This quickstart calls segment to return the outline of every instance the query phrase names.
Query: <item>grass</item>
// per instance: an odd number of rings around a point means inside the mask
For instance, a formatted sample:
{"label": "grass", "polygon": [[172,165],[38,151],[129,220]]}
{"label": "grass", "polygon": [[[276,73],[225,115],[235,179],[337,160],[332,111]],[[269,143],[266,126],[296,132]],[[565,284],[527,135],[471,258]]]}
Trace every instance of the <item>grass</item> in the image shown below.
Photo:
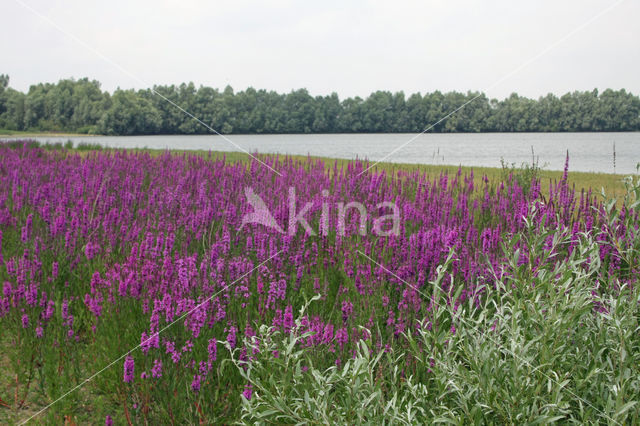
{"label": "grass", "polygon": [[[389,176],[401,172],[411,173],[416,172],[432,177],[445,173],[451,175],[457,173],[460,168],[463,175],[473,171],[476,184],[480,184],[484,175],[492,182],[498,181],[505,178],[505,169],[498,167],[477,167],[445,165],[417,164],[382,162],[375,165],[371,171],[385,171]],[[623,194],[625,190],[623,179],[627,175],[602,173],[576,172],[570,171],[568,177],[569,186],[575,186],[577,191],[590,189],[599,194],[603,189],[607,196],[617,197]],[[205,157],[210,155],[214,159],[225,157],[228,162],[248,162],[252,160],[248,154],[237,152],[209,151],[198,150],[171,150],[171,152],[179,154],[190,154]],[[563,172],[538,169],[537,173],[541,180],[543,194],[548,193],[548,183],[558,181],[562,178]],[[327,157],[314,156],[310,158],[323,161],[329,169],[335,164],[339,167],[345,167],[354,160],[338,159]],[[148,153],[153,156],[160,155],[167,151],[163,150],[142,148],[134,150]],[[307,160],[307,156],[294,156],[287,156],[295,161]],[[273,154],[259,154],[258,158],[270,158],[276,156]],[[515,170],[523,170],[524,166]]]}
{"label": "grass", "polygon": [[33,137],[76,137],[83,136],[81,137],[92,136],[99,136],[93,134],[65,132],[39,131],[21,131],[4,129],[0,129],[0,136],[21,137],[26,137],[24,138]]}
{"label": "grass", "polygon": [[[16,424],[36,415],[51,402],[40,392],[25,392],[25,386],[16,386],[16,376],[11,374],[12,366],[8,355],[4,351],[0,356],[0,389],[2,389],[2,396],[8,400],[0,400],[0,424]],[[116,412],[117,404],[111,396],[105,395],[89,384],[76,395],[78,397],[73,420],[68,424],[87,424],[95,422],[95,412]],[[56,422],[45,413],[39,420],[33,420],[37,423]],[[6,336],[0,339],[0,347],[6,348],[11,344]],[[31,385],[35,390],[38,386],[35,380]],[[93,371],[86,369],[85,375],[90,375]],[[24,399],[19,409],[15,408]]]}

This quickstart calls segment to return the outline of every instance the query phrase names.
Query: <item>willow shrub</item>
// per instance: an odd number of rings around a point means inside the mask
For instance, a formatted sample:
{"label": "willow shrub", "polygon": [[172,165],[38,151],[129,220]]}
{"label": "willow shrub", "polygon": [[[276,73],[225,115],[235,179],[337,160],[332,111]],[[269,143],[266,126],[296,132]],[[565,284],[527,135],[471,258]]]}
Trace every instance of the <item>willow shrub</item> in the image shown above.
{"label": "willow shrub", "polygon": [[[254,360],[240,363],[237,356],[231,358],[247,383],[242,406],[242,421],[246,423],[403,424],[441,422],[448,423],[511,424],[556,422],[618,424],[637,424],[640,420],[640,308],[640,292],[637,287],[613,278],[603,278],[598,234],[586,233],[578,238],[566,229],[545,229],[534,225],[535,211],[531,211],[524,230],[502,244],[506,257],[500,271],[494,270],[495,285],[476,289],[483,296],[459,305],[450,302],[458,298],[439,290],[453,256],[440,268],[436,279],[431,284],[436,302],[432,314],[417,330],[406,334],[407,346],[374,350],[368,340],[360,340],[352,358],[343,365],[322,369],[315,367],[317,359],[301,348],[308,334],[282,334],[266,326],[247,344],[254,348]],[[623,222],[633,237],[623,245],[605,225],[600,232],[609,232],[617,257],[631,267],[638,264],[638,226],[631,215]],[[639,182],[628,181],[627,207],[637,208],[640,191]],[[607,225],[619,224],[620,214],[611,207],[608,211]],[[516,248],[519,239],[525,239],[530,249],[524,259]]]}

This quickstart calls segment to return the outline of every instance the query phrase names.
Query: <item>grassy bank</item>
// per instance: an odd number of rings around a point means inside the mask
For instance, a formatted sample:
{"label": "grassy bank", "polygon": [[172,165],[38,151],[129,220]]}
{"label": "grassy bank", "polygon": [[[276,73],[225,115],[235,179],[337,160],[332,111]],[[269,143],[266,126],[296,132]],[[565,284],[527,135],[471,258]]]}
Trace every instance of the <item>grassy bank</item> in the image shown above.
{"label": "grassy bank", "polygon": [[74,133],[66,132],[50,132],[28,131],[18,131],[14,130],[0,129],[0,138],[5,137],[16,137],[24,138],[43,137],[62,137],[97,136],[99,135],[91,134]]}
{"label": "grassy bank", "polygon": [[[417,164],[382,162],[375,165],[371,170],[376,171],[385,171],[389,176],[401,172],[416,172],[433,178],[443,173],[452,175],[461,170],[462,175],[473,172],[476,183],[480,184],[484,175],[493,182],[505,179],[510,172],[519,173],[526,173],[527,168],[531,171],[531,165],[522,166],[514,168],[488,167],[476,167],[449,165]],[[594,193],[600,193],[603,189],[608,196],[615,197],[622,195],[625,190],[623,179],[628,175],[618,174],[579,172],[573,172],[569,166],[569,185],[578,191],[591,189]],[[172,150],[171,152],[189,155],[193,154],[204,157],[210,156],[214,159],[219,159],[223,157],[231,163],[238,162],[246,163],[252,160],[248,154],[237,152],[178,150]],[[548,194],[549,183],[557,182],[562,178],[563,172],[540,169],[535,170],[541,181],[543,194]],[[338,168],[346,166],[354,160],[311,156],[287,156],[295,161],[304,161],[309,158],[323,162],[327,168],[333,168],[336,163]],[[154,156],[162,154],[166,150],[144,149],[136,149]],[[257,158],[273,158],[274,154],[259,154]]]}

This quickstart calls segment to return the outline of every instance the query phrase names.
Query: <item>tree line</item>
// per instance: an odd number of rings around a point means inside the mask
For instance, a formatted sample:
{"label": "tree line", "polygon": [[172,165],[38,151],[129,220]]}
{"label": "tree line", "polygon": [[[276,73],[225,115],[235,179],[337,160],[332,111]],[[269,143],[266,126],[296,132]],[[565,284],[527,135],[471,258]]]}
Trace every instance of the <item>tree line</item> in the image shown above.
{"label": "tree line", "polygon": [[289,133],[420,132],[465,103],[472,102],[429,130],[435,132],[553,132],[582,131],[640,131],[640,98],[624,90],[577,91],[559,96],[549,94],[536,100],[514,94],[503,100],[490,99],[480,92],[415,93],[407,97],[403,92],[376,91],[365,99],[358,97],[340,99],[336,93],[325,96],[311,96],[305,88],[285,94],[251,88],[236,93],[229,85],[223,91],[205,86],[196,87],[193,83],[174,85],[157,85],[152,89],[103,91],[99,82],[88,78],[61,80],[57,83],[42,83],[31,86],[26,94],[9,87],[8,75],[0,75],[0,130],[45,131],[120,135],[173,134],[205,134],[211,131],[172,105],[166,99],[179,106],[221,133],[246,133],[250,134]]}

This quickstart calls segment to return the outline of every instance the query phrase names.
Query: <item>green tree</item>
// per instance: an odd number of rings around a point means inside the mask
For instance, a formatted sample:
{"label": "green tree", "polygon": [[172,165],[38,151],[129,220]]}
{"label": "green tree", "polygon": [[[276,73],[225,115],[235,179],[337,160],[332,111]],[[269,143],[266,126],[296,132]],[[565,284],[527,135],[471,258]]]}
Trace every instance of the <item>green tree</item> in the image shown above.
{"label": "green tree", "polygon": [[131,90],[116,90],[113,96],[112,106],[102,115],[99,124],[99,131],[104,134],[128,135],[143,134],[156,134],[161,128],[161,115],[147,98]]}
{"label": "green tree", "polygon": [[155,86],[151,89],[136,91],[117,90],[114,94],[101,90],[99,81],[64,79],[55,84],[43,83],[31,86],[25,95],[9,87],[9,76],[0,73],[0,128],[21,130],[26,129],[49,131],[98,132],[113,134],[206,134],[211,132],[208,126],[222,133],[397,132],[472,132],[589,131],[640,131],[640,98],[624,90],[576,91],[559,97],[549,94],[536,100],[514,94],[503,100],[489,99],[480,92],[415,93],[405,97],[404,92],[375,91],[365,99],[355,97],[341,100],[336,93],[326,96],[311,96],[305,88],[285,94],[251,88],[236,93],[230,85],[221,92],[211,87],[196,87],[192,82],[175,85]]}

